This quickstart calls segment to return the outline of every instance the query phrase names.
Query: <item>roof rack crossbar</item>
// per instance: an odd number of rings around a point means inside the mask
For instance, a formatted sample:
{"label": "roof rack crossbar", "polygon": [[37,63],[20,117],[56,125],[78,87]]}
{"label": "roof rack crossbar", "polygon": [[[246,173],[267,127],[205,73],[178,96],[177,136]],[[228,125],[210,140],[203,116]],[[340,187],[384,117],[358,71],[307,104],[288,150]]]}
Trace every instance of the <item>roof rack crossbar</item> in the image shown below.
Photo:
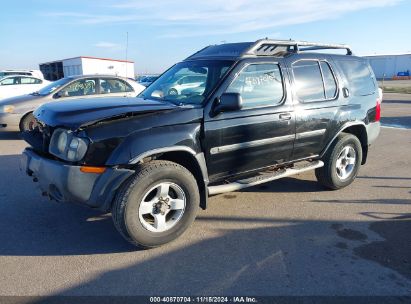
{"label": "roof rack crossbar", "polygon": [[242,56],[268,56],[272,54],[277,47],[286,47],[288,52],[292,52],[297,53],[303,51],[317,50],[336,49],[344,49],[347,51],[347,55],[352,55],[352,50],[348,45],[342,44],[329,44],[315,43],[303,41],[283,40],[262,39],[257,41],[249,48],[244,52],[243,52]]}

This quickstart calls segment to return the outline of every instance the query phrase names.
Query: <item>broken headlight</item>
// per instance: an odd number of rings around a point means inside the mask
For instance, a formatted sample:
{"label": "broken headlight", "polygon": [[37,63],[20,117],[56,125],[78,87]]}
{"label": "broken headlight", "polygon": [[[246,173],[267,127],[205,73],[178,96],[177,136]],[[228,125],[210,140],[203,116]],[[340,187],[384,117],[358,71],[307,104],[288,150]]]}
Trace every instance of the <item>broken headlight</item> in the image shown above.
{"label": "broken headlight", "polygon": [[73,132],[68,130],[62,129],[56,129],[53,133],[50,143],[49,148],[49,152],[55,156],[59,158],[64,160],[73,162],[80,161],[85,156],[89,144],[89,140],[87,138],[79,137]]}

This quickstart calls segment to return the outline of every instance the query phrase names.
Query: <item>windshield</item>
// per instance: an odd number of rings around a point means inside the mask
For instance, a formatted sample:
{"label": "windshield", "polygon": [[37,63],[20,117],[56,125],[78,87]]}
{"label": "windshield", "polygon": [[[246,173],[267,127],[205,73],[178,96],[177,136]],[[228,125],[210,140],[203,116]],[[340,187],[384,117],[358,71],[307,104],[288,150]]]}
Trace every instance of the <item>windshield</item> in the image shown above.
{"label": "windshield", "polygon": [[72,80],[71,78],[62,78],[62,79],[55,81],[44,87],[37,92],[39,95],[44,95],[42,96],[48,95],[54,92],[59,88],[66,84]]}
{"label": "windshield", "polygon": [[147,99],[151,99],[168,101],[179,104],[201,104],[205,98],[214,88],[218,82],[224,75],[233,63],[233,61],[219,60],[201,60],[197,61],[191,61],[178,63],[162,75],[138,96]]}

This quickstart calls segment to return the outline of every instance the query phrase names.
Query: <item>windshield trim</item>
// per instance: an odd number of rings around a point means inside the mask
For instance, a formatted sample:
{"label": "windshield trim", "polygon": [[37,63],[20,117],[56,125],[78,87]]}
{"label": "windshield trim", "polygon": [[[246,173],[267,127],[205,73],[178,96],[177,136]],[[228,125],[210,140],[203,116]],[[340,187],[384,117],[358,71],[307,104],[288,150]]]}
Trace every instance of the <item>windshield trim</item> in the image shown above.
{"label": "windshield trim", "polygon": [[[73,79],[69,77],[65,77],[67,78],[62,78],[53,82],[52,82],[46,86],[42,88],[36,92],[34,92],[41,96],[49,96],[49,95],[57,93],[57,92],[71,83],[75,79]],[[59,81],[61,81],[62,80],[66,80],[66,82],[62,84],[63,85],[57,87],[52,91],[45,94],[41,94],[40,91],[45,89],[47,87],[53,87],[53,83],[54,84]]]}

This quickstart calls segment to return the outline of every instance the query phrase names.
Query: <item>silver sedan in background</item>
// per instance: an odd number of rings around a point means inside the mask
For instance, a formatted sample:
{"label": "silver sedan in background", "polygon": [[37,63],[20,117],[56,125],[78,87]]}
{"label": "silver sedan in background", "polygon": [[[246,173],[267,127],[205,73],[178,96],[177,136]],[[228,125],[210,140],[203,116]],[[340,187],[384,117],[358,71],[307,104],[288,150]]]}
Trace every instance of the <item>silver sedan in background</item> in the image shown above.
{"label": "silver sedan in background", "polygon": [[63,78],[52,83],[33,93],[6,99],[0,101],[0,131],[24,131],[31,130],[36,126],[36,121],[32,113],[39,106],[45,103],[62,100],[68,100],[78,98],[86,99],[83,101],[87,103],[87,98],[114,96],[135,97],[146,88],[139,84],[134,80],[110,75],[90,75],[88,76],[75,76]]}

